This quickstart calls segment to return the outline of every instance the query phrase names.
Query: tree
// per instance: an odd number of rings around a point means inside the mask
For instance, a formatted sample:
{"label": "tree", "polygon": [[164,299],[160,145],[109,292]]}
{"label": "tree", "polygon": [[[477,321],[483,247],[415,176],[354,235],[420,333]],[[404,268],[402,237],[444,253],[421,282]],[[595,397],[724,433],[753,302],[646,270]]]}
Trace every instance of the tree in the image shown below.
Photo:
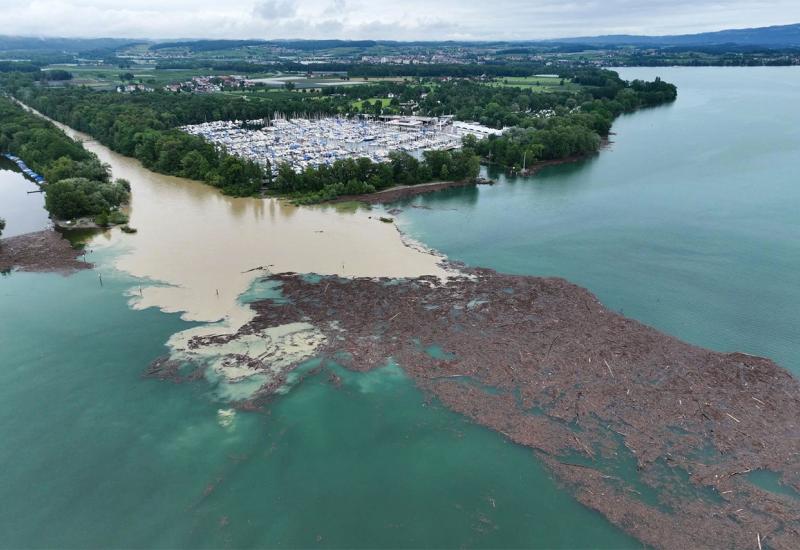
{"label": "tree", "polygon": [[181,159],[181,170],[183,177],[203,181],[206,177],[210,168],[209,163],[201,153],[196,150],[191,150]]}
{"label": "tree", "polygon": [[129,195],[124,182],[120,181],[110,183],[91,181],[85,178],[69,178],[48,184],[46,189],[45,204],[48,211],[55,217],[59,219],[72,219],[87,216],[96,216],[116,208],[127,201]]}
{"label": "tree", "polygon": [[43,175],[47,181],[53,182],[72,177],[81,177],[96,181],[108,181],[108,168],[95,159],[87,161],[75,161],[67,156],[62,156],[57,159],[47,168],[44,171]]}
{"label": "tree", "polygon": [[463,148],[472,151],[476,150],[478,144],[478,140],[475,135],[470,133],[463,136],[462,140],[462,144]]}
{"label": "tree", "polygon": [[1,218],[0,219],[0,236],[2,236],[2,233],[6,226],[6,223],[5,219]]}

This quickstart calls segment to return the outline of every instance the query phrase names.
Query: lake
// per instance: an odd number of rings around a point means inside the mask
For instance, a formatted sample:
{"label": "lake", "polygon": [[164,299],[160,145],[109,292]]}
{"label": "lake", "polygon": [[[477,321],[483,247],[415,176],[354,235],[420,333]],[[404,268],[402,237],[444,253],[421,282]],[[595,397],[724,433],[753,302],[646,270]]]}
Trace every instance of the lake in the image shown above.
{"label": "lake", "polygon": [[677,103],[624,116],[614,122],[611,148],[584,162],[547,168],[535,176],[509,178],[495,172],[499,185],[454,189],[405,201],[400,221],[405,232],[453,259],[506,272],[563,277],[593,291],[609,307],[691,343],[721,351],[737,350],[768,357],[800,375],[800,347],[796,328],[800,322],[800,180],[800,111],[795,106],[800,93],[800,69],[789,68],[628,68],[620,71],[624,79],[661,77],[679,86]]}
{"label": "lake", "polygon": [[[427,400],[394,364],[363,375],[328,365],[343,381],[337,389],[310,358],[282,394],[260,412],[233,411],[225,383],[211,378],[178,385],[142,377],[149,363],[174,351],[168,344],[178,333],[208,328],[217,318],[242,323],[243,301],[263,292],[244,271],[261,265],[306,272],[406,276],[439,272],[433,255],[404,247],[394,227],[375,221],[376,211],[286,207],[271,201],[226,198],[199,183],[156,175],[90,141],[88,147],[133,184],[131,219],[139,234],[106,233],[91,242],[89,256],[99,269],[72,275],[13,273],[0,278],[0,421],[2,477],[0,484],[0,547],[54,547],[442,547],[636,548],[641,546],[598,514],[580,505],[554,480],[531,453]],[[611,149],[583,163],[550,168],[531,178],[504,178],[496,186],[451,190],[403,202],[398,222],[408,235],[456,260],[511,272],[565,277],[594,291],[610,307],[691,342],[716,349],[737,349],[765,355],[800,373],[795,330],[800,301],[795,275],[800,267],[800,223],[794,174],[800,148],[800,115],[791,106],[800,89],[800,70],[755,69],[625,69],[624,78],[661,76],[678,84],[680,97],[674,105],[627,115],[616,121]]]}

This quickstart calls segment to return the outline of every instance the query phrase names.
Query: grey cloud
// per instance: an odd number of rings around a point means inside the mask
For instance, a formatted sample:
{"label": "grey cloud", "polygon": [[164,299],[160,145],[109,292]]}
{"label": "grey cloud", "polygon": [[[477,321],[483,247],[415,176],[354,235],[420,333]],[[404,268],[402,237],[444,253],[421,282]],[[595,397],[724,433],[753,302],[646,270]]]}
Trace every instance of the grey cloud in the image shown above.
{"label": "grey cloud", "polygon": [[341,17],[345,15],[347,11],[348,5],[347,0],[333,0],[325,9],[323,12],[323,16],[334,17]]}
{"label": "grey cloud", "polygon": [[267,20],[288,19],[296,15],[297,11],[297,5],[295,0],[263,0],[254,6],[254,13],[258,16]]}

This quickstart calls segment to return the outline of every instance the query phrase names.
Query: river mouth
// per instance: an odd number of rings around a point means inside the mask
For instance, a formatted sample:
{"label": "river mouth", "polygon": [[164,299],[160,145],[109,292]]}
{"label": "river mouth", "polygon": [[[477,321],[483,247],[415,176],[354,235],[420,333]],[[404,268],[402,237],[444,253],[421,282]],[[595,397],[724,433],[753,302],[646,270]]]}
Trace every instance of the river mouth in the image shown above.
{"label": "river mouth", "polygon": [[[203,322],[222,321],[221,328],[213,328],[209,325],[204,325],[203,330],[211,332],[205,336],[218,336],[231,333],[245,326],[252,321],[252,314],[247,306],[237,299],[245,289],[238,293],[235,288],[229,291],[228,286],[232,285],[239,288],[247,289],[254,278],[264,275],[269,275],[268,271],[278,270],[295,271],[303,273],[322,271],[322,275],[334,275],[343,276],[351,282],[355,281],[354,274],[363,269],[363,278],[368,279],[380,276],[381,268],[388,267],[378,262],[377,266],[359,268],[348,274],[346,266],[349,262],[342,261],[339,267],[340,259],[325,257],[326,247],[329,240],[315,248],[313,241],[299,238],[295,241],[292,235],[288,236],[280,231],[265,234],[291,239],[292,243],[306,244],[308,252],[319,256],[322,265],[328,265],[330,269],[326,271],[304,265],[295,256],[301,253],[295,248],[283,249],[276,245],[274,249],[259,249],[260,252],[245,256],[249,261],[248,265],[228,265],[224,267],[213,266],[213,259],[228,260],[235,260],[242,250],[228,256],[227,247],[234,248],[238,247],[237,238],[252,247],[261,247],[260,242],[264,240],[264,229],[273,224],[283,225],[288,220],[296,219],[299,212],[305,211],[309,218],[295,227],[301,235],[325,235],[326,228],[315,227],[316,214],[309,214],[313,209],[305,210],[291,209],[281,210],[280,205],[267,202],[262,203],[240,202],[213,194],[206,196],[204,192],[197,196],[190,185],[183,189],[180,183],[176,189],[182,189],[183,196],[164,201],[168,208],[148,210],[147,205],[140,205],[151,214],[142,218],[141,224],[152,223],[163,231],[169,232],[173,229],[169,220],[155,219],[156,217],[169,218],[173,209],[180,208],[181,200],[194,200],[193,197],[198,197],[198,203],[191,208],[196,211],[202,211],[206,202],[222,201],[226,204],[221,210],[224,214],[215,214],[215,207],[208,207],[208,212],[210,225],[220,225],[219,229],[224,238],[217,238],[213,233],[201,230],[195,235],[191,232],[178,230],[168,236],[167,233],[153,233],[147,237],[147,243],[155,243],[155,248],[161,251],[156,255],[151,255],[146,251],[134,250],[144,245],[135,242],[139,235],[129,237],[111,233],[111,242],[119,244],[119,250],[124,251],[115,263],[120,268],[133,273],[138,269],[144,276],[164,282],[164,286],[148,285],[146,291],[138,296],[133,292],[130,297],[134,306],[140,308],[156,307],[165,311],[173,311],[181,313],[185,319],[192,319]],[[770,506],[787,506],[786,500],[776,499],[758,492],[739,479],[745,475],[745,471],[752,467],[750,464],[742,464],[742,468],[720,468],[719,463],[707,459],[716,455],[713,447],[698,447],[693,449],[694,455],[689,459],[707,462],[705,468],[691,472],[692,476],[699,476],[699,483],[706,489],[714,483],[710,481],[716,475],[721,475],[730,486],[720,486],[721,492],[733,491],[734,496],[723,498],[725,504],[720,503],[718,495],[704,491],[694,495],[704,502],[702,508],[692,507],[686,509],[697,518],[704,518],[707,514],[706,501],[724,516],[732,519],[736,525],[715,523],[715,530],[709,530],[705,535],[701,532],[706,526],[698,527],[692,520],[672,530],[677,536],[691,533],[694,540],[703,540],[697,537],[710,536],[709,546],[724,540],[730,541],[732,546],[744,546],[753,542],[756,534],[761,538],[770,529],[771,537],[768,544],[780,547],[782,542],[790,541],[794,533],[791,529],[791,521],[788,528],[781,525],[785,518],[782,512],[765,523],[760,523],[761,504],[766,503]],[[600,509],[617,524],[629,529],[645,526],[654,532],[670,523],[663,523],[659,515],[652,515],[643,508],[638,508],[638,515],[630,516],[627,509],[643,506],[651,506],[655,502],[652,496],[639,485],[634,485],[631,492],[624,488],[620,501],[615,502],[598,498],[595,483],[600,483],[589,470],[596,470],[586,467],[594,463],[593,459],[583,455],[591,454],[597,452],[584,439],[582,435],[578,434],[578,439],[570,442],[572,454],[568,454],[564,461],[570,464],[550,463],[551,468],[567,479],[577,479],[576,484],[580,489],[577,493],[581,501],[596,509]],[[504,404],[503,399],[511,395],[511,400],[515,399],[514,393],[498,386],[494,381],[482,380],[468,374],[456,373],[459,377],[457,384],[453,383],[456,390],[472,392],[479,391],[490,396],[484,398],[492,400],[500,405]],[[446,345],[437,338],[432,341],[422,340],[412,348],[417,351],[422,350],[420,364],[426,365],[432,361],[456,361],[460,358],[459,349]],[[703,411],[711,420],[700,414],[700,419],[693,418],[692,421],[713,425],[714,422],[727,422],[735,429],[742,421],[749,422],[737,409],[715,407],[714,411]],[[747,384],[764,381],[758,378],[754,381],[748,380],[751,359],[734,357],[735,361],[741,365],[735,365],[731,372],[736,372],[740,379],[728,381],[732,384],[746,382]],[[171,262],[176,263],[184,258],[189,266],[195,262],[208,272],[203,277],[182,270],[170,271],[163,269],[163,264]],[[602,375],[607,382],[622,377],[618,363],[610,360],[608,366],[602,363],[598,365],[600,372],[597,376]],[[311,330],[310,339],[304,340],[305,350],[299,360],[316,352],[331,339],[320,340]],[[497,423],[491,426],[496,430],[507,432],[512,440],[524,444],[523,436],[505,426],[503,415],[495,415]],[[238,216],[256,219],[257,223],[248,223],[244,226],[251,227],[240,232],[241,227],[237,226],[233,229],[229,229],[224,217]],[[374,215],[367,211],[359,211],[355,214],[360,217],[364,224],[359,223],[351,228],[367,231],[371,231],[373,226],[366,223],[374,221],[369,218]],[[571,407],[572,401],[564,399],[563,410],[556,410],[566,423],[571,419],[576,407]],[[195,255],[194,251],[188,250],[195,242],[194,237],[201,239],[208,239],[209,245],[203,254]],[[538,403],[526,409],[535,420],[546,412],[552,413],[552,410]],[[740,435],[720,441],[727,453],[737,446],[730,442],[737,440]],[[222,393],[223,399],[235,400],[247,395],[247,392]],[[196,218],[186,217],[181,214],[176,217],[189,227],[197,223]],[[155,185],[151,187],[155,204],[167,182],[163,186]],[[760,402],[769,403],[762,394],[755,394],[752,407],[761,407]],[[647,447],[647,438],[640,435],[642,445],[631,445],[637,451]],[[615,451],[625,460],[636,462],[630,459],[630,454],[624,454],[626,450],[620,447]],[[674,426],[675,438],[687,436],[680,426]],[[217,297],[216,291],[222,291],[222,304],[214,303],[215,298],[208,300],[209,296]],[[687,470],[683,472],[673,469],[676,477],[683,479],[689,475]],[[739,505],[740,499],[746,502],[754,501],[756,505],[743,508]],[[188,347],[183,343],[173,346],[173,351],[183,351]],[[763,451],[756,449],[752,453],[760,460],[765,456]],[[212,364],[213,371],[218,373],[233,365],[221,365],[219,370]],[[583,471],[586,475],[573,473],[564,473],[565,468]],[[276,267],[270,258],[274,255],[280,258],[280,267]],[[220,420],[221,424],[229,422],[229,413],[225,412]],[[291,325],[288,318],[274,324],[276,326]],[[191,339],[192,334],[184,333],[179,338],[185,342]],[[791,381],[785,383],[782,377],[777,384],[781,387],[791,386]],[[367,282],[358,279],[357,283],[365,285],[371,288],[375,281]],[[271,209],[278,209],[278,215],[264,214]],[[756,527],[757,522],[758,531],[751,532],[746,530],[747,526]],[[396,312],[385,312],[384,319],[391,318]],[[550,192],[563,192],[565,189],[552,187]],[[466,407],[460,412],[469,416],[471,411]],[[343,290],[336,295],[347,297],[347,290]],[[235,356],[241,349],[228,348]],[[292,328],[303,329],[296,332],[300,333],[309,329],[305,326]],[[408,269],[405,276],[410,278],[414,269]],[[674,386],[682,390],[681,381],[677,380]],[[339,307],[340,312],[353,304],[346,304]],[[608,434],[610,442],[620,443],[615,438]],[[103,244],[101,239],[97,239],[94,244],[99,247]],[[525,404],[531,395],[521,395]],[[317,323],[329,332],[329,327],[324,323]],[[738,515],[741,509],[746,509],[745,516]],[[475,308],[481,306],[480,299],[474,303]],[[776,468],[774,464],[766,471],[773,472]],[[601,472],[600,475],[613,475],[613,472]],[[453,404],[456,409],[459,401],[454,398]],[[133,175],[130,177],[133,183],[138,176]],[[154,242],[163,237],[165,243]],[[393,285],[405,286],[402,283],[392,282]],[[662,468],[662,464],[656,464],[653,468]],[[788,479],[790,486],[797,481]],[[558,349],[559,342],[554,342],[553,346]],[[341,229],[345,231],[349,228],[344,224]],[[752,437],[755,443],[762,438]],[[618,504],[624,500],[626,504],[622,507]],[[646,535],[639,533],[640,538],[645,539]],[[426,269],[417,270],[424,275]],[[691,529],[685,530],[683,525],[688,525]],[[679,401],[677,407],[683,406],[683,402]],[[613,452],[610,446],[604,450]],[[771,435],[766,442],[772,443]],[[173,179],[169,177],[169,182],[176,183]],[[749,430],[744,433],[751,434],[755,433]],[[236,383],[236,377],[229,377]],[[788,424],[780,422],[775,426]],[[636,491],[643,494],[636,497]],[[635,521],[631,518],[637,518],[642,521]],[[130,263],[125,265],[126,257]],[[721,530],[717,529],[720,525],[724,526]],[[788,412],[792,405],[785,408]],[[382,227],[377,222],[375,227]],[[436,269],[444,269],[439,265]],[[243,276],[239,280],[237,274]],[[174,235],[181,238],[173,239]],[[636,524],[631,528],[631,522]],[[789,507],[795,506],[790,502]],[[297,322],[302,322],[295,319],[291,319]],[[589,447],[588,452],[584,446]],[[347,358],[342,356],[342,361]],[[620,395],[620,400],[625,399]],[[577,397],[573,401],[578,402]],[[676,547],[682,544],[676,543]],[[145,175],[139,177],[150,177]],[[762,373],[766,371],[756,371]]]}
{"label": "river mouth", "polygon": [[144,285],[131,296],[132,306],[137,309],[155,307],[169,313],[179,312],[186,321],[224,322],[234,331],[251,317],[249,311],[238,303],[238,297],[247,290],[255,278],[266,273],[298,272],[349,277],[415,277],[429,275],[445,278],[451,273],[441,265],[441,256],[404,238],[394,225],[382,223],[369,209],[341,206],[297,207],[275,198],[237,198],[224,196],[216,189],[200,182],[154,173],[144,168],[137,160],[114,153],[89,136],[53,121],[59,127],[110,166],[113,177],[131,181],[129,225],[137,229],[136,235],[127,235],[116,229],[102,233],[87,242],[88,250],[113,245],[121,251],[115,262],[115,267],[140,279],[154,281],[156,285]]}

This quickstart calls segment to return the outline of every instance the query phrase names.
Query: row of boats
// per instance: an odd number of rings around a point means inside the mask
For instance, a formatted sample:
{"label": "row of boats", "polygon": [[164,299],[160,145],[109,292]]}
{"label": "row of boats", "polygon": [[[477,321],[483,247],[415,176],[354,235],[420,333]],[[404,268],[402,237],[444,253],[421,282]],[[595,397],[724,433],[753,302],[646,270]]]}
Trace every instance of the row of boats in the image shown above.
{"label": "row of boats", "polygon": [[27,165],[23,160],[16,156],[8,153],[4,153],[3,157],[16,164],[25,175],[34,180],[37,184],[42,185],[46,185],[46,181],[45,178],[27,166]]}
{"label": "row of boats", "polygon": [[401,128],[382,122],[333,117],[316,119],[293,118],[272,120],[266,124],[262,121],[218,121],[183,127],[184,131],[199,136],[232,154],[253,160],[264,166],[269,165],[275,172],[281,163],[287,163],[299,172],[310,166],[329,164],[342,159],[368,158],[375,162],[385,162],[392,151],[416,152],[437,149],[452,149],[460,146],[462,136],[445,131],[440,127]]}

